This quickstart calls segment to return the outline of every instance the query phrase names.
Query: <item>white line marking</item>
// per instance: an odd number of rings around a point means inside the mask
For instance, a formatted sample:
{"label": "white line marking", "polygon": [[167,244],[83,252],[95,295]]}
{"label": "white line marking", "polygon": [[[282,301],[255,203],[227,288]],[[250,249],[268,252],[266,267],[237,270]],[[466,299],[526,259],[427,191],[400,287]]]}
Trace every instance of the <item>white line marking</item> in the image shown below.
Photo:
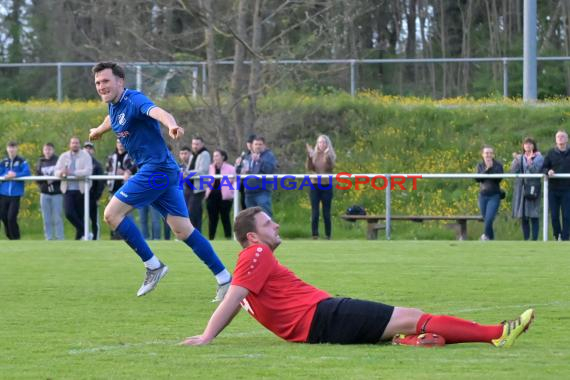
{"label": "white line marking", "polygon": [[98,346],[89,348],[77,349],[71,349],[67,352],[71,355],[74,355],[88,353],[93,353],[113,351],[129,349],[133,348],[142,347],[150,345],[174,345],[180,342],[178,341],[169,340],[167,341],[152,341],[137,343],[129,343],[113,345]]}
{"label": "white line marking", "polygon": [[[111,345],[107,345],[85,348],[69,349],[68,354],[72,355],[96,353],[114,351],[125,350],[155,345],[176,345],[185,339],[183,337],[179,340],[155,340],[137,343],[128,343]],[[251,337],[267,335],[267,331],[260,329],[260,330],[248,332],[241,332],[224,334],[225,337]]]}
{"label": "white line marking", "polygon": [[570,302],[564,302],[557,301],[548,303],[540,304],[530,304],[508,305],[501,305],[485,307],[476,308],[452,309],[448,311],[456,313],[469,312],[474,312],[495,310],[514,309],[532,308],[543,307],[558,306],[556,307],[563,306],[569,306]]}

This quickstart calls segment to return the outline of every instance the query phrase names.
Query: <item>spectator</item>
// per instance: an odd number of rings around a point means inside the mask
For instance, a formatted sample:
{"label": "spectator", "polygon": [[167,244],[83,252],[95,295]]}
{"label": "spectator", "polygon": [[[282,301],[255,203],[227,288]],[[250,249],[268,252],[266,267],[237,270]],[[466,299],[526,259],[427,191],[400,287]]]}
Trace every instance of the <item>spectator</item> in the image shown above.
{"label": "spectator", "polygon": [[[318,226],[319,228],[319,204],[322,203],[323,216],[325,229],[325,236],[328,241],[331,237],[331,207],[333,195],[333,188],[328,176],[324,176],[320,178],[315,178],[311,180],[313,186],[310,190],[310,199],[312,212],[311,225],[313,239],[318,239],[319,235]],[[318,174],[332,173],[334,169],[336,158],[335,152],[329,137],[325,135],[320,135],[314,148],[307,144],[307,157],[306,166],[307,170],[314,172]]]}
{"label": "spectator", "polygon": [[[164,240],[170,240],[170,228],[158,210],[150,204],[142,207],[138,208],[142,234],[145,239],[157,240],[161,240],[161,228],[164,232]],[[184,146],[180,152],[181,156],[182,150],[186,149],[187,155],[186,162],[188,161],[190,149]],[[170,153],[172,153],[172,148],[170,144],[166,144]],[[149,229],[149,214],[150,216],[150,232]],[[186,182],[183,187],[187,187]]]}
{"label": "spectator", "polygon": [[[161,240],[161,230],[162,226],[161,221],[162,217],[159,212],[150,205],[146,205],[138,209],[140,218],[141,229],[144,239]],[[150,216],[150,225],[151,227],[149,232],[149,214]]]}
{"label": "spectator", "polygon": [[[570,230],[570,178],[553,178],[549,185],[548,200],[550,208],[553,231],[555,239],[566,241],[569,240]],[[555,139],[556,141],[556,146],[548,152],[544,160],[543,171],[550,177],[556,174],[570,173],[570,151],[568,148],[568,135],[566,131],[561,130],[556,133]],[[562,214],[562,227],[560,223],[560,211]]]}
{"label": "spectator", "polygon": [[92,158],[88,153],[80,149],[81,147],[79,138],[71,137],[69,144],[69,151],[62,154],[57,161],[54,174],[63,179],[61,182],[61,190],[64,195],[64,208],[66,217],[74,227],[76,229],[75,240],[86,239],[84,227],[84,192],[89,190],[86,186],[84,180],[76,181],[75,180],[69,181],[65,180],[68,176],[81,177],[92,175]]}
{"label": "spectator", "polygon": [[[264,136],[256,136],[252,144],[252,148],[251,161],[248,169],[242,169],[242,173],[246,174],[259,175],[273,174],[276,170],[277,166],[277,161],[271,150],[266,148]],[[245,200],[247,208],[259,206],[271,217],[272,213],[271,182],[260,178],[247,178],[245,185]]]}
{"label": "spectator", "polygon": [[[244,169],[247,171],[249,168],[249,163],[251,162],[252,144],[254,139],[256,135],[252,134],[247,138],[246,144],[247,150],[242,152],[240,156],[236,159],[235,163],[236,173],[239,174],[245,174]],[[239,184],[240,202],[241,208],[242,210],[246,208],[245,201],[245,192],[243,184],[243,179],[241,179]]]}
{"label": "spectator", "polygon": [[[540,179],[529,179],[517,178],[515,181],[512,204],[513,210],[513,217],[520,219],[523,233],[524,240],[529,240],[532,224],[532,240],[538,240],[539,224],[540,200],[539,194],[540,192]],[[544,161],[544,158],[538,150],[536,142],[533,138],[528,137],[523,140],[522,147],[522,153],[513,153],[513,160],[510,171],[514,173],[532,174],[541,172]],[[534,185],[538,195],[532,199],[525,195],[524,186]]]}
{"label": "spectator", "polygon": [[[164,218],[162,219],[163,223],[164,239],[165,240],[170,240],[171,236],[171,231],[172,231],[170,227]],[[154,211],[157,211],[155,208]],[[159,213],[158,213],[159,215],[161,214]]]}
{"label": "spectator", "polygon": [[206,190],[201,188],[198,176],[207,175],[211,161],[210,154],[204,145],[204,141],[201,137],[197,136],[192,139],[192,151],[188,168],[188,171],[194,173],[194,189],[191,189],[189,200],[187,205],[192,225],[200,231],[202,231],[202,205]]}
{"label": "spectator", "polygon": [[[136,172],[136,167],[120,140],[117,138],[115,151],[108,157],[106,169],[108,175],[122,175],[125,180],[108,180],[107,183],[110,193],[113,194],[117,191],[130,176]],[[110,234],[112,240],[121,240],[120,236],[116,231],[112,230]],[[130,212],[126,217],[132,218]]]}
{"label": "spectator", "polygon": [[[494,240],[493,223],[499,208],[500,202],[504,195],[500,187],[501,178],[483,179],[485,178],[477,178],[476,181],[480,183],[479,205],[484,221],[484,233],[479,240]],[[477,174],[496,174],[503,173],[503,165],[494,159],[494,151],[492,147],[488,145],[484,145],[482,149],[482,155],[483,161],[477,165]]]}
{"label": "spectator", "polygon": [[115,151],[108,157],[106,170],[108,175],[122,175],[125,180],[108,180],[107,184],[111,194],[114,194],[132,174],[136,173],[136,167],[122,143],[117,138]]}
{"label": "spectator", "polygon": [[[63,196],[60,189],[60,181],[46,180],[48,181],[37,181],[40,191],[40,205],[43,219],[44,235],[46,240],[63,240],[64,236],[63,219],[62,215],[63,209]],[[58,157],[55,153],[54,145],[49,142],[43,146],[42,155],[38,161],[36,167],[36,175],[41,176],[54,176]]]}
{"label": "spectator", "polygon": [[[216,179],[211,190],[209,186],[206,190],[206,200],[209,222],[209,239],[214,240],[217,228],[218,218],[220,218],[223,226],[225,239],[231,239],[231,229],[230,214],[232,207],[234,195],[234,190],[232,190],[235,184],[235,180],[221,182],[221,179]],[[213,162],[209,168],[209,175],[222,175],[227,176],[237,174],[233,165],[227,163],[228,156],[225,151],[218,149],[213,152]],[[232,184],[231,189],[228,183]]]}
{"label": "spectator", "polygon": [[[89,209],[91,224],[91,232],[89,236],[90,240],[97,240],[101,237],[99,235],[100,229],[99,224],[98,209],[99,201],[103,193],[105,186],[103,180],[92,180],[89,197],[90,204]],[[91,155],[93,168],[92,175],[103,175],[104,173],[102,165],[95,157],[95,148],[93,143],[89,141],[86,141],[83,146],[85,151]]]}
{"label": "spectator", "polygon": [[[179,157],[180,161],[179,164],[181,173],[184,179],[188,176],[190,172],[189,168],[190,164],[191,149],[187,146],[183,146],[179,152]],[[184,198],[188,209],[188,207],[190,200],[192,190],[185,180],[183,184],[183,188]]]}
{"label": "spectator", "polygon": [[30,176],[30,171],[27,162],[24,158],[18,155],[18,144],[15,142],[9,142],[6,149],[7,155],[0,163],[0,176],[4,176],[4,181],[0,181],[0,218],[4,224],[6,236],[11,240],[20,240],[20,232],[17,220],[20,206],[20,199],[24,193],[25,182],[21,181],[12,181],[13,178],[25,176]]}
{"label": "spectator", "polygon": [[[170,240],[171,234],[171,229],[166,220],[155,207],[151,207],[150,209],[151,213],[151,224],[153,220],[159,222],[157,223],[162,223],[164,235],[164,240]],[[167,147],[170,153],[171,155],[172,153],[172,145],[167,143]],[[156,237],[159,239],[162,237],[158,236]]]}

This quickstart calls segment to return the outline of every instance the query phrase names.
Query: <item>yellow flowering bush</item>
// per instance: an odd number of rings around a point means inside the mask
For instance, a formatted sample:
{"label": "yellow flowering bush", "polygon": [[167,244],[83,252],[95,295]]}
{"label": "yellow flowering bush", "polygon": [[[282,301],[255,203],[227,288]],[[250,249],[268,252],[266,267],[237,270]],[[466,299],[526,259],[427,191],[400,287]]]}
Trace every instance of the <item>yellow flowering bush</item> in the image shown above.
{"label": "yellow flowering bush", "polygon": [[[495,147],[496,159],[504,164],[505,172],[509,169],[513,152],[520,151],[522,138],[529,135],[537,139],[540,150],[544,153],[552,146],[556,129],[564,129],[570,119],[570,110],[567,99],[555,99],[538,106],[527,106],[519,99],[481,99],[459,98],[440,100],[425,98],[389,96],[370,91],[362,91],[355,97],[340,93],[316,96],[290,92],[269,93],[259,99],[255,132],[265,135],[281,164],[280,171],[284,173],[304,173],[305,143],[313,144],[318,135],[324,133],[331,137],[338,157],[335,172],[368,173],[474,173],[476,165],[481,159],[480,150],[484,143]],[[70,101],[62,102],[34,100],[26,103],[6,101],[0,103],[0,144],[14,139],[20,143],[20,151],[32,168],[41,154],[41,146],[48,141],[55,143],[57,153],[67,150],[68,138],[76,134],[82,141],[87,139],[89,129],[98,125],[107,112],[106,106],[96,101]],[[416,191],[392,191],[392,210],[393,214],[434,215],[478,214],[477,198],[479,185],[472,179],[419,179]],[[372,213],[385,213],[385,193],[367,185],[360,191],[336,191],[333,209],[338,216],[349,205],[362,204]],[[210,136],[215,135],[215,127],[202,103],[194,103],[182,98],[168,98],[161,104],[176,115],[201,115],[192,120],[192,129]],[[309,216],[310,204],[306,191],[297,191],[285,196],[287,206],[279,205],[280,195],[276,194],[275,208],[282,220],[296,221]],[[36,185],[28,182],[20,216],[24,228],[37,224],[40,219]],[[114,139],[107,138],[97,144],[97,156],[100,161],[114,149]],[[509,214],[512,181],[506,179],[501,186],[510,194],[502,205],[503,214]],[[242,147],[224,147],[230,152],[240,152]]]}

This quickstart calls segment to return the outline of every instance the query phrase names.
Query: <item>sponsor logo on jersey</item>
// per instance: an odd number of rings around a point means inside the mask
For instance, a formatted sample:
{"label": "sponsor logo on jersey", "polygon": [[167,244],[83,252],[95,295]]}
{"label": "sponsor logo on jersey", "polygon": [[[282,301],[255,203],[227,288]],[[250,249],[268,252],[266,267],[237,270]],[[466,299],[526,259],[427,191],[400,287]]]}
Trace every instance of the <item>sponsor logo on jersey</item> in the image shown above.
{"label": "sponsor logo on jersey", "polygon": [[119,125],[123,125],[127,122],[126,121],[125,113],[121,113],[118,117],[118,121]]}

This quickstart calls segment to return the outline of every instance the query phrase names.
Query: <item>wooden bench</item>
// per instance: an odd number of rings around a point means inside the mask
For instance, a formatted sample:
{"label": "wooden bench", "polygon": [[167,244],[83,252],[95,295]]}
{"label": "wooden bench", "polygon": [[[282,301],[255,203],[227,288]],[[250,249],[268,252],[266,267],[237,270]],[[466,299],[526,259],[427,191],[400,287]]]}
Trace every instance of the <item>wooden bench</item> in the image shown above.
{"label": "wooden bench", "polygon": [[[449,216],[424,216],[402,215],[391,215],[391,221],[401,220],[421,223],[425,221],[452,221],[446,224],[446,226],[455,230],[457,239],[460,240],[465,240],[467,236],[467,221],[477,221],[482,222],[483,218],[480,216],[469,215]],[[385,225],[377,223],[381,220],[386,220],[386,215],[345,215],[347,214],[341,216],[342,219],[349,221],[355,221],[364,220],[368,222],[367,237],[368,240],[376,240],[378,237],[378,229],[385,229]]]}

